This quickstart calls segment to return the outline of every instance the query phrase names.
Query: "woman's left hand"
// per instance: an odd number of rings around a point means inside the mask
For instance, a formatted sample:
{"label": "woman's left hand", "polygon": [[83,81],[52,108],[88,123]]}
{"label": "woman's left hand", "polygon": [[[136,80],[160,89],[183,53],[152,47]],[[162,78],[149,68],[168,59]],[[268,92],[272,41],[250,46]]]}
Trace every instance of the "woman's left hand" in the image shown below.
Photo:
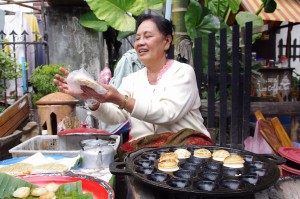
{"label": "woman's left hand", "polygon": [[69,75],[69,71],[63,68],[58,69],[65,75],[63,76],[62,76],[58,74],[55,75],[55,79],[53,81],[58,87],[60,91],[71,95],[75,97],[80,98],[84,100],[86,100],[90,97],[83,92],[78,92],[71,88],[67,83],[65,76],[67,77]]}
{"label": "woman's left hand", "polygon": [[90,96],[90,98],[96,99],[97,101],[101,103],[110,102],[115,104],[120,105],[124,102],[123,101],[124,96],[120,93],[117,90],[117,89],[112,86],[104,84],[99,84],[103,87],[108,91],[104,94],[100,94],[91,88],[86,86],[81,86],[81,90],[83,91],[85,95]]}

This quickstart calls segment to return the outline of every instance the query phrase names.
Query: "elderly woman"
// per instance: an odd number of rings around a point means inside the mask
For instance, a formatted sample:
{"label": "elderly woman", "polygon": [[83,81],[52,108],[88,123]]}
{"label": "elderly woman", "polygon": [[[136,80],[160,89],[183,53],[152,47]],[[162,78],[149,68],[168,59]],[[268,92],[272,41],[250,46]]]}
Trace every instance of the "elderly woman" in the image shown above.
{"label": "elderly woman", "polygon": [[[89,108],[97,118],[108,124],[118,124],[128,119],[131,125],[130,142],[121,147],[126,153],[142,147],[159,146],[165,145],[196,144],[211,145],[210,135],[203,123],[203,119],[199,110],[201,104],[194,70],[190,65],[166,58],[172,42],[173,26],[171,22],[160,16],[145,14],[138,18],[136,27],[137,29],[134,47],[140,60],[146,67],[125,77],[118,89],[108,85],[101,85],[107,90],[107,94],[99,94],[89,87],[82,86],[83,94],[74,93],[66,83],[65,79],[57,74],[54,81],[61,91],[81,98],[85,100],[92,97],[98,102],[88,106]],[[68,71],[61,69],[64,74],[68,75]]]}

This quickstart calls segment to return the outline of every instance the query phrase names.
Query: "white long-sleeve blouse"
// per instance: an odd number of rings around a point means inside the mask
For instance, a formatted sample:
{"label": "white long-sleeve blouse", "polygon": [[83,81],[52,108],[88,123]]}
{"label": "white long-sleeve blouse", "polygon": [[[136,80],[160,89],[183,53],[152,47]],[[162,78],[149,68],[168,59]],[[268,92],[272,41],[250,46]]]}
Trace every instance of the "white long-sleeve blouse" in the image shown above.
{"label": "white long-sleeve blouse", "polygon": [[149,135],[167,132],[176,132],[185,128],[190,128],[201,132],[210,137],[210,135],[203,123],[203,119],[199,109],[201,104],[194,70],[190,65],[174,61],[170,68],[165,72],[156,85],[149,84],[147,76],[147,68],[142,69],[125,77],[118,89],[119,92],[135,99],[135,104],[131,114],[127,111],[118,109],[117,105],[110,103],[102,103],[97,111],[93,111],[93,115],[107,124],[118,124],[128,119],[131,125],[131,129],[130,134],[134,140]]}

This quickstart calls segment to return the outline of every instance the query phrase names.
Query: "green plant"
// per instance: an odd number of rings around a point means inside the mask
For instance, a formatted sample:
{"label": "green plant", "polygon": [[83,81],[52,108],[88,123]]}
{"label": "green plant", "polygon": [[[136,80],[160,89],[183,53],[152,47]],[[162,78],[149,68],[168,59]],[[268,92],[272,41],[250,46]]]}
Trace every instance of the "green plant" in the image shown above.
{"label": "green plant", "polygon": [[0,79],[3,80],[10,80],[12,79],[21,77],[21,72],[22,66],[19,64],[17,64],[15,58],[12,57],[7,54],[1,50],[0,51]]}
{"label": "green plant", "polygon": [[[266,12],[274,12],[276,8],[276,2],[273,0],[262,0],[261,8],[255,14],[245,11],[239,11],[242,0],[204,0],[200,1],[196,0],[190,0],[184,19],[188,35],[193,42],[194,42],[197,37],[202,37],[202,65],[204,68],[204,72],[207,72],[208,68],[208,37],[210,33],[215,33],[216,37],[216,46],[215,51],[216,63],[215,68],[218,69],[218,59],[220,56],[219,48],[220,44],[219,37],[219,31],[224,28],[228,29],[227,30],[227,55],[228,59],[227,64],[227,69],[230,74],[232,64],[230,59],[232,50],[231,43],[232,43],[231,32],[231,27],[226,23],[226,19],[228,16],[227,12],[237,14],[235,19],[238,25],[242,28],[244,27],[246,23],[251,21],[254,28],[262,26],[264,22],[260,16],[258,16],[262,9],[265,9]],[[262,79],[261,74],[257,71],[261,67],[260,64],[252,63],[252,73],[257,79]],[[261,37],[261,34],[252,34],[252,42]],[[215,91],[216,98],[218,98],[218,91]],[[244,65],[241,61],[241,66]],[[242,71],[243,67],[241,67]]]}
{"label": "green plant", "polygon": [[[227,29],[228,33],[228,40],[227,42],[229,45],[231,40],[229,32],[231,31],[230,26],[226,25],[226,20],[227,16],[226,9],[235,14],[237,13],[235,20],[240,27],[244,27],[246,23],[251,21],[254,28],[262,26],[264,22],[260,16],[258,16],[263,8],[267,13],[273,13],[276,9],[276,2],[273,0],[262,0],[261,6],[259,10],[254,14],[247,11],[239,11],[241,0],[205,0],[203,4],[196,0],[191,0],[187,10],[185,14],[185,22],[188,35],[193,42],[197,37],[202,37],[202,58],[203,56],[202,63],[206,71],[207,70],[208,44],[208,37],[209,33],[216,33],[217,39],[220,29],[228,27]],[[252,39],[253,43],[257,39],[261,37],[261,33],[257,34],[253,34]],[[216,53],[218,56],[218,48],[216,48]],[[232,49],[228,49],[229,55]],[[218,46],[219,42],[218,39],[216,41]]]}
{"label": "green plant", "polygon": [[85,27],[93,29],[100,32],[106,32],[109,26],[118,31],[117,41],[120,41],[130,35],[134,34],[136,21],[134,17],[139,15],[147,9],[159,10],[163,7],[163,3],[165,3],[165,0],[112,0],[86,0],[87,3],[92,11],[84,15],[80,19],[80,24]]}
{"label": "green plant", "polygon": [[55,74],[59,74],[62,75],[62,74],[59,70],[60,67],[66,68],[67,67],[63,64],[59,65],[53,65],[49,64],[51,65],[45,65],[35,68],[32,74],[30,79],[30,83],[34,89],[35,93],[32,94],[32,101],[33,105],[37,101],[42,97],[51,93],[53,93],[59,91],[58,87],[55,85],[53,81]]}
{"label": "green plant", "polygon": [[6,108],[7,104],[7,100],[4,93],[5,93],[6,89],[5,84],[4,84],[6,80],[11,80],[15,78],[20,78],[22,74],[22,65],[16,63],[16,59],[7,54],[2,50],[0,50],[0,101],[4,104],[0,105],[3,107],[1,108],[0,109],[0,113]]}
{"label": "green plant", "polygon": [[[136,21],[135,18],[148,9],[148,12],[153,12],[153,10],[161,10],[166,0],[85,0],[91,10],[91,11],[80,17],[80,24],[84,27],[92,29],[99,32],[103,32],[103,35],[105,39],[108,50],[108,60],[111,70],[113,70],[112,66],[116,64],[115,60],[119,59],[118,58],[118,54],[121,44],[121,39],[127,39],[127,37],[134,34]],[[133,48],[133,44],[128,40],[128,41]]]}

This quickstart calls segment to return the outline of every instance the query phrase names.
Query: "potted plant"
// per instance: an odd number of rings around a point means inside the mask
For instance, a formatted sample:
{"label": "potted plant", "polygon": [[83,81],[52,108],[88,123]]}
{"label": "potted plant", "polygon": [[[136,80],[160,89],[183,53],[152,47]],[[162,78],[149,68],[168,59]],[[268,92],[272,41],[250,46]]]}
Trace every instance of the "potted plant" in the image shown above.
{"label": "potted plant", "polygon": [[66,68],[67,67],[63,64],[59,64],[55,65],[53,64],[49,64],[51,65],[43,65],[36,68],[34,70],[31,76],[30,81],[31,86],[33,87],[34,92],[31,96],[32,102],[33,105],[37,101],[42,97],[51,93],[53,93],[59,91],[58,87],[55,85],[53,81],[55,74],[58,74],[63,75],[59,70],[60,67]]}

